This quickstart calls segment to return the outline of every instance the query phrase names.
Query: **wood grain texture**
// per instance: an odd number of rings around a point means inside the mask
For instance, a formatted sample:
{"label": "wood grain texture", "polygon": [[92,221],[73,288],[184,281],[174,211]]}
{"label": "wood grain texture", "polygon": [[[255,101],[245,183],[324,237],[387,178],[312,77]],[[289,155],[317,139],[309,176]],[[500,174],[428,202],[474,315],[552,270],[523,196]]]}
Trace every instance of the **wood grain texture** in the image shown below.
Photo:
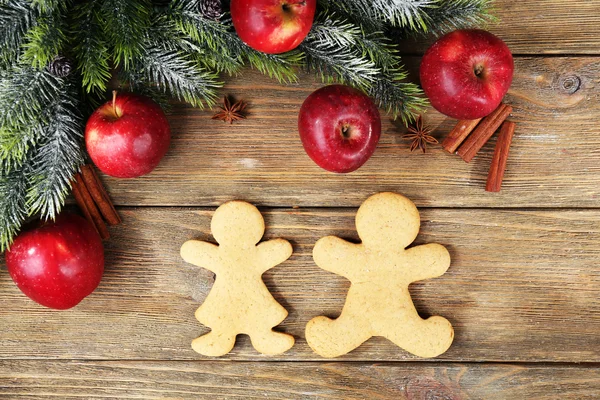
{"label": "wood grain texture", "polygon": [[597,399],[600,392],[600,369],[596,367],[576,366],[565,366],[453,364],[439,365],[412,363],[359,364],[355,363],[286,363],[157,362],[5,361],[0,363],[0,397],[13,399],[20,397],[40,399],[56,398],[133,399],[270,399],[301,400],[312,399],[347,400],[351,399],[444,400],[484,399],[489,400],[523,399],[534,400],[551,399],[574,400]]}
{"label": "wood grain texture", "polygon": [[[209,119],[213,113],[178,105],[170,117],[173,133],[172,149],[154,173],[139,179],[105,179],[115,203],[122,205],[215,206],[230,198],[241,198],[261,206],[356,207],[370,194],[380,191],[400,191],[423,207],[600,207],[600,130],[597,122],[600,115],[600,58],[518,58],[516,62],[516,77],[506,101],[515,108],[511,120],[518,122],[502,193],[496,194],[485,193],[485,184],[495,144],[494,136],[468,166],[458,157],[448,154],[439,145],[426,154],[409,152],[409,143],[401,138],[406,128],[384,116],[381,142],[373,157],[358,171],[344,175],[329,173],[316,166],[304,152],[297,131],[297,113],[306,96],[321,85],[310,77],[303,77],[299,83],[285,87],[255,72],[248,71],[239,77],[230,79],[224,92],[249,101],[250,118],[232,125]],[[434,135],[441,140],[457,122],[434,112],[427,112],[424,123],[436,127]],[[418,65],[418,59],[412,57],[407,64],[414,70]]]}
{"label": "wood grain texture", "polygon": [[[36,306],[19,292],[1,264],[0,274],[0,398],[199,399],[387,399],[414,400],[595,399],[600,398],[600,363],[600,346],[600,128],[600,23],[600,0],[554,0],[534,1],[494,0],[495,12],[501,22],[488,28],[503,39],[517,56],[515,80],[506,101],[516,108],[511,119],[518,123],[502,193],[492,194],[483,191],[496,139],[492,139],[470,165],[436,147],[426,155],[409,154],[403,127],[384,116],[383,135],[375,156],[359,171],[346,176],[324,173],[305,155],[297,134],[296,117],[303,100],[322,84],[304,75],[298,84],[283,86],[251,70],[229,79],[223,92],[250,101],[250,118],[231,126],[210,119],[213,113],[178,105],[170,116],[174,137],[171,151],[154,174],[134,181],[103,178],[117,204],[160,208],[120,208],[125,224],[110,229],[113,237],[107,244],[107,271],[98,291],[73,310],[61,313]],[[357,240],[353,225],[355,209],[304,208],[292,210],[288,207],[357,207],[367,196],[382,190],[398,191],[415,200],[422,209],[423,228],[417,243],[440,242],[448,247],[454,260],[449,272],[439,279],[413,284],[410,292],[421,315],[443,315],[453,323],[457,335],[453,346],[441,359],[429,362],[384,362],[414,359],[382,338],[375,338],[337,362],[325,362],[313,353],[304,340],[304,324],[315,315],[338,316],[349,284],[342,278],[316,268],[310,254],[315,240],[329,234]],[[291,314],[280,328],[299,339],[292,351],[275,359],[257,354],[245,336],[240,338],[228,362],[200,360],[190,347],[191,340],[207,331],[192,315],[210,289],[214,277],[209,272],[184,263],[179,257],[180,244],[193,237],[208,241],[211,210],[176,206],[214,206],[236,197],[266,207],[267,238],[282,236],[292,241],[296,252],[287,262],[264,275],[268,287]],[[433,40],[404,41],[399,45],[414,81],[418,75],[419,57]],[[441,140],[456,122],[430,110],[424,118]],[[488,361],[529,362],[519,365],[484,363]],[[587,364],[542,363],[546,361]]]}
{"label": "wood grain texture", "polygon": [[[493,0],[494,8],[492,14],[498,18],[498,23],[490,24],[487,28],[505,41],[514,54],[600,54],[600,26],[597,19],[600,14],[600,0],[553,0],[533,1]],[[403,51],[423,53],[435,39],[421,40],[418,42],[402,44]]]}
{"label": "wood grain texture", "polygon": [[600,26],[597,21],[600,14],[600,0],[554,0],[532,1],[497,0],[494,3],[494,13],[499,19],[499,23],[490,26],[490,30],[504,39],[515,54],[600,54]]}
{"label": "wood grain texture", "polygon": [[[422,316],[441,315],[450,320],[455,330],[455,344],[439,359],[458,361],[527,361],[600,362],[600,211],[533,211],[424,209],[421,214],[422,228],[416,243],[440,243],[450,250],[453,264],[443,277],[413,284],[410,288],[416,307]],[[211,240],[209,229],[212,209],[141,208],[119,210],[124,224],[111,228],[112,239],[106,243],[107,265],[105,276],[97,291],[72,311],[58,312],[44,309],[25,298],[13,284],[4,267],[0,268],[0,359],[32,358],[189,360],[203,358],[191,350],[191,340],[208,331],[195,320],[194,312],[210,290],[214,276],[207,271],[186,263],[179,256],[179,247],[188,239]],[[312,247],[319,237],[334,235],[351,240],[357,239],[354,227],[355,209],[263,210],[267,226],[266,238],[284,237],[292,243],[295,251],[290,259],[263,275],[275,298],[291,313],[279,328],[296,336],[297,345],[289,352],[277,357],[260,356],[245,337],[240,337],[235,348],[225,359],[242,360],[322,360],[308,347],[304,338],[304,326],[316,315],[338,316],[350,283],[343,278],[320,269],[312,261]],[[415,358],[382,338],[374,338],[339,360],[402,360]]]}

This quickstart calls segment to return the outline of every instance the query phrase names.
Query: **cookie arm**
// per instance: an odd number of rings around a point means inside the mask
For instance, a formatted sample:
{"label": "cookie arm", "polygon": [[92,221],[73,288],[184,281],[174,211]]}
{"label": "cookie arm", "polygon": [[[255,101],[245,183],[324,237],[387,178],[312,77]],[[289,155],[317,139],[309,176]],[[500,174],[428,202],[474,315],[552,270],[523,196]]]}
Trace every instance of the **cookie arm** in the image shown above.
{"label": "cookie arm", "polygon": [[412,282],[416,281],[428,279],[441,276],[446,272],[450,265],[451,261],[449,252],[445,247],[439,244],[425,244],[410,249],[406,251],[406,255],[412,259],[411,263],[414,265],[410,277]]}
{"label": "cookie arm", "polygon": [[362,245],[350,243],[340,238],[333,236],[330,236],[319,239],[313,248],[313,258],[316,264],[322,269],[345,277],[351,280],[355,276],[357,276],[363,263],[364,250],[362,249]]}
{"label": "cookie arm", "polygon": [[291,255],[293,251],[291,244],[287,240],[281,239],[274,239],[259,244],[257,248],[260,258],[260,262],[258,266],[259,272],[263,273],[288,259]]}
{"label": "cookie arm", "polygon": [[187,262],[211,271],[217,274],[220,264],[220,258],[218,253],[219,247],[211,243],[195,240],[190,240],[185,242],[180,251],[182,258]]}

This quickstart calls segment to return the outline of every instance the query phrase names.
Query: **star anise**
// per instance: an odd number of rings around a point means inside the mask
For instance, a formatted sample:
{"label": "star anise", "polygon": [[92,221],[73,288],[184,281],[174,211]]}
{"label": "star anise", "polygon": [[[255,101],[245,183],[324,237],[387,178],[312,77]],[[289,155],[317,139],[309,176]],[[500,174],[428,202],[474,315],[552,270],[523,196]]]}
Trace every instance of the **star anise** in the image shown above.
{"label": "star anise", "polygon": [[427,144],[439,144],[438,140],[431,136],[432,129],[428,127],[423,125],[423,120],[421,115],[419,115],[415,123],[408,127],[407,133],[402,137],[406,139],[412,140],[410,151],[412,152],[418,148],[420,148],[425,154],[426,150]]}
{"label": "star anise", "polygon": [[219,108],[222,109],[211,118],[216,119],[231,123],[246,118],[243,112],[247,106],[247,103],[242,100],[238,101],[233,104],[228,96],[225,95],[223,105]]}

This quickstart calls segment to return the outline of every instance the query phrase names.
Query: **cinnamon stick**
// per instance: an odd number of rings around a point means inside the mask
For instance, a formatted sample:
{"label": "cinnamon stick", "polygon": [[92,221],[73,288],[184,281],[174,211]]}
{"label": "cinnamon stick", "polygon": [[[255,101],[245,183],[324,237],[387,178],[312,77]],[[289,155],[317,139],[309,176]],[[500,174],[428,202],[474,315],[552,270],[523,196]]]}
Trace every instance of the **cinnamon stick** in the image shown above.
{"label": "cinnamon stick", "polygon": [[83,213],[85,218],[93,225],[95,230],[99,233],[98,230],[85,201],[84,200],[78,185],[74,180],[72,183],[72,192],[75,199],[79,207]]}
{"label": "cinnamon stick", "polygon": [[[83,181],[81,174],[77,173],[74,178],[73,187],[74,188],[73,193],[77,202],[87,218],[93,224],[103,240],[107,240],[110,236],[106,225],[88,190]],[[78,196],[80,200],[77,200]]]}
{"label": "cinnamon stick", "polygon": [[109,225],[116,225],[121,223],[121,219],[94,169],[91,165],[84,165],[81,169],[81,174],[84,183],[103,217]]}
{"label": "cinnamon stick", "polygon": [[450,153],[454,153],[457,149],[469,135],[477,126],[482,119],[482,118],[472,120],[460,120],[454,128],[442,142],[442,146],[446,151]]}
{"label": "cinnamon stick", "polygon": [[513,108],[509,105],[501,104],[493,113],[483,119],[481,122],[473,132],[459,148],[457,153],[465,162],[469,163],[511,113]]}
{"label": "cinnamon stick", "polygon": [[505,121],[503,124],[498,137],[492,162],[489,172],[486,187],[486,191],[491,192],[500,192],[505,171],[509,152],[516,126],[515,122]]}

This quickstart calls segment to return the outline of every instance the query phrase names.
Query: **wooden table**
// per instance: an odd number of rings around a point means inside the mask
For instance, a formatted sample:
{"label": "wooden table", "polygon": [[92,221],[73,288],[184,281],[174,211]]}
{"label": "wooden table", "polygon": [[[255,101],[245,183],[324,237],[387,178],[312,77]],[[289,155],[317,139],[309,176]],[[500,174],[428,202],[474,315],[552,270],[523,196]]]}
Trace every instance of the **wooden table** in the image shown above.
{"label": "wooden table", "polygon": [[[98,290],[70,312],[54,312],[38,306],[19,293],[2,265],[0,276],[0,398],[76,398],[197,399],[248,398],[311,399],[579,399],[600,398],[600,62],[600,0],[557,0],[529,1],[497,0],[497,14],[502,21],[491,29],[505,39],[516,56],[516,76],[507,101],[516,108],[512,118],[518,125],[502,193],[485,193],[484,186],[495,141],[491,141],[470,165],[438,148],[425,155],[409,153],[402,129],[385,116],[382,139],[374,156],[360,171],[347,175],[329,174],[319,169],[303,152],[296,129],[297,112],[304,98],[321,84],[309,77],[284,87],[252,71],[228,80],[225,92],[250,101],[250,118],[232,126],[210,119],[212,113],[177,105],[171,117],[174,139],[170,152],[153,175],[134,180],[104,179],[124,219],[106,244],[107,271]],[[449,352],[434,360],[419,360],[381,338],[373,338],[349,355],[326,362],[309,349],[302,333],[309,318],[324,313],[335,318],[341,310],[349,282],[317,268],[310,255],[315,240],[329,233],[357,240],[352,220],[357,208],[369,195],[382,191],[396,191],[413,199],[421,210],[422,228],[417,243],[437,242],[449,247],[453,261],[449,272],[440,278],[414,284],[410,290],[421,315],[443,315],[453,323],[457,335]],[[268,227],[266,237],[284,237],[293,242],[295,253],[288,261],[265,274],[264,279],[278,301],[291,312],[280,328],[296,337],[297,345],[283,356],[268,357],[257,354],[246,337],[240,337],[234,351],[221,359],[206,359],[191,351],[190,341],[208,331],[194,319],[194,312],[210,289],[214,277],[206,271],[185,263],[179,256],[180,245],[190,238],[210,240],[209,221],[215,206],[232,199],[244,199],[261,207]],[[434,112],[426,113],[426,123],[437,127],[435,135],[442,138],[455,122]],[[406,46],[408,68],[415,72],[425,44]]]}

